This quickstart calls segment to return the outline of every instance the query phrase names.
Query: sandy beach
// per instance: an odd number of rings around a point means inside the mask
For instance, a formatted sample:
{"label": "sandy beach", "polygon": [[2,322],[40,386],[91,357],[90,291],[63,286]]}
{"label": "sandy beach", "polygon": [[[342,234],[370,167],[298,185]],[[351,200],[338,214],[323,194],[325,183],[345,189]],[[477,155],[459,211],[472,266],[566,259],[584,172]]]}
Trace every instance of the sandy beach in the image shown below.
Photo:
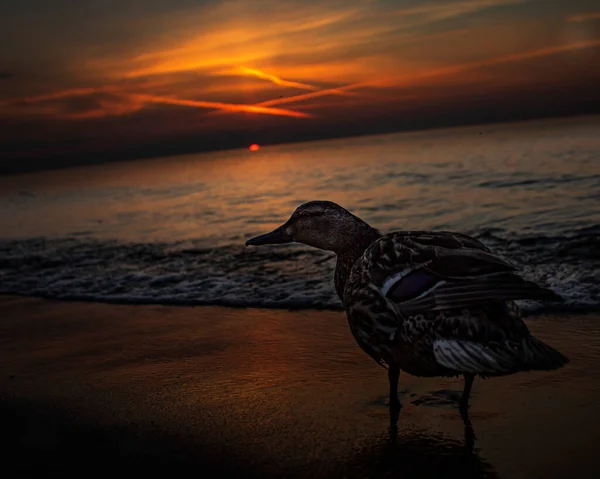
{"label": "sandy beach", "polygon": [[3,477],[21,477],[44,471],[79,477],[83,466],[91,475],[109,472],[175,472],[192,466],[199,477],[211,477],[230,472],[239,477],[479,477],[532,478],[595,477],[600,463],[596,448],[600,441],[600,325],[598,315],[552,315],[527,318],[531,331],[569,356],[572,362],[560,371],[522,374],[475,383],[470,416],[476,436],[473,449],[465,442],[464,426],[453,400],[462,386],[459,380],[423,379],[402,375],[400,386],[403,406],[397,437],[390,439],[386,373],[355,346],[343,313],[202,307],[130,306],[55,301],[33,298],[3,296],[0,303],[0,393],[5,455]]}

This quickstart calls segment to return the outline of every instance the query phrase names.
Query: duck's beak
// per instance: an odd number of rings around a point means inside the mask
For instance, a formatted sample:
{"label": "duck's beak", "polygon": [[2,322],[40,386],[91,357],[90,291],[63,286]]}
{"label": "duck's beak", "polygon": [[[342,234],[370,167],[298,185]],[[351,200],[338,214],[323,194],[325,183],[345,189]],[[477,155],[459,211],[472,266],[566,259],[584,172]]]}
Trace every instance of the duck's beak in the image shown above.
{"label": "duck's beak", "polygon": [[257,246],[271,244],[279,244],[293,242],[293,238],[286,232],[285,224],[270,232],[250,239],[244,244],[247,246]]}

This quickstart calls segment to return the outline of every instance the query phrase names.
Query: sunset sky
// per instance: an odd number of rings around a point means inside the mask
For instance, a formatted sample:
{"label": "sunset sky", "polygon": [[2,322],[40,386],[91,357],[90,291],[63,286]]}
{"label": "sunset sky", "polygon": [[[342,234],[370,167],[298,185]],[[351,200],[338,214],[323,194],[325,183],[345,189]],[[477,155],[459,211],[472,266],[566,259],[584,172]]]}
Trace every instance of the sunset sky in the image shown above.
{"label": "sunset sky", "polygon": [[597,0],[324,0],[87,0],[21,0],[0,3],[0,169],[9,170],[57,164],[152,156],[300,140],[482,122],[570,114],[600,112],[600,7]]}

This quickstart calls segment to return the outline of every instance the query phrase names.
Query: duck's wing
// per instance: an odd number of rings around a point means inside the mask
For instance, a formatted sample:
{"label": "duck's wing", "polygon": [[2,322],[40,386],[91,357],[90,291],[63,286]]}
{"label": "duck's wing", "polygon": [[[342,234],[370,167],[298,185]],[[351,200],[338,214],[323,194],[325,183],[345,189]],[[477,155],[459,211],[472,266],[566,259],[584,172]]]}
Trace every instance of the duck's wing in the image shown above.
{"label": "duck's wing", "polygon": [[396,305],[400,313],[407,314],[469,307],[497,301],[523,299],[531,299],[560,301],[562,298],[553,292],[521,277],[516,273],[516,268],[494,254],[461,237],[460,242],[469,246],[456,246],[456,243],[449,243],[446,235],[414,235],[401,233],[389,235],[379,240],[378,251],[373,251],[371,259],[371,275],[374,285],[379,288],[381,294]]}
{"label": "duck's wing", "polygon": [[398,241],[406,239],[410,241],[417,241],[421,244],[442,247],[452,249],[476,249],[488,252],[492,252],[487,246],[478,240],[468,235],[462,233],[447,231],[420,231],[401,231],[395,232],[389,235],[393,241]]}

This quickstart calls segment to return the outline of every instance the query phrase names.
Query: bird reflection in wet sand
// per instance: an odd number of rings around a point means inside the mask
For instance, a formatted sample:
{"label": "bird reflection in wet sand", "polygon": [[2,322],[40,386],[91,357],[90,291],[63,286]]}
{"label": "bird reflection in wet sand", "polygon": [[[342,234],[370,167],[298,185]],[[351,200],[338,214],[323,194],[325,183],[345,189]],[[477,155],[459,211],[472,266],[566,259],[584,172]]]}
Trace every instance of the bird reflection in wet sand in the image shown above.
{"label": "bird reflection in wet sand", "polygon": [[479,452],[473,448],[473,444],[466,444],[461,441],[441,434],[435,434],[412,429],[398,434],[394,434],[390,437],[383,435],[374,440],[370,437],[368,444],[358,446],[344,466],[339,476],[348,478],[383,477],[426,478],[460,477],[461,479],[474,478],[493,478],[498,477],[492,465],[480,457]]}
{"label": "bird reflection in wet sand", "polygon": [[467,413],[469,397],[475,376],[488,377],[507,375],[522,371],[558,369],[569,361],[565,356],[531,335],[514,301],[522,299],[562,301],[557,294],[519,276],[515,268],[472,237],[455,232],[401,231],[384,235],[339,205],[328,201],[311,201],[298,207],[284,224],[271,232],[248,240],[246,246],[297,242],[336,253],[335,288],[347,314],[351,332],[361,348],[380,365],[388,370],[390,393],[390,415],[393,424],[399,413],[398,382],[401,370],[420,377],[446,377],[463,376],[465,381],[459,405],[469,436],[473,436]]}
{"label": "bird reflection in wet sand", "polygon": [[[474,447],[476,438],[472,424],[468,413],[468,409],[462,408],[461,407],[460,412],[464,427],[464,445],[466,449],[472,451]],[[389,440],[392,442],[396,442],[398,431],[398,427],[402,406],[398,403],[389,405],[389,417],[390,421],[389,432]]]}

